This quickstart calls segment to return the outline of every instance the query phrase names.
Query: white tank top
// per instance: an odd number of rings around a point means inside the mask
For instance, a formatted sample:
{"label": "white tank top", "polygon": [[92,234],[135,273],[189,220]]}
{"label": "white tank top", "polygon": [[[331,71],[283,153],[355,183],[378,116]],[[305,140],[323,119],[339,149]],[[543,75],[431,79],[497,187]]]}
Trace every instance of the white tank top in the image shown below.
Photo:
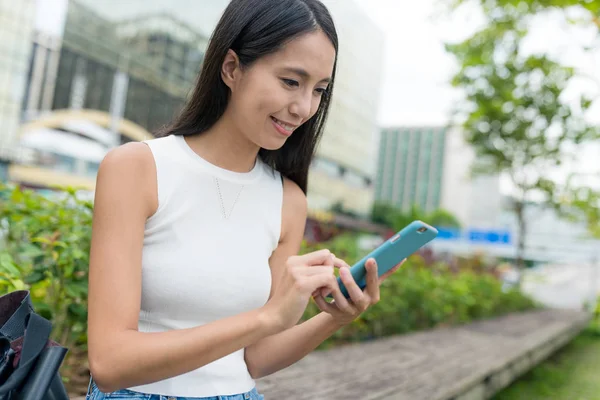
{"label": "white tank top", "polygon": [[[147,141],[156,162],[158,191],[158,207],[156,213],[147,220],[144,235],[142,265],[142,288],[139,332],[158,332],[195,327],[261,307],[267,302],[271,287],[271,275],[268,261],[280,239],[283,190],[281,176],[259,159],[249,173],[238,173],[220,168],[203,159],[192,150],[181,136],[170,136]],[[243,393],[254,389],[255,383],[249,374],[242,349],[191,372],[161,381],[128,389],[144,393],[183,397],[205,397]]]}

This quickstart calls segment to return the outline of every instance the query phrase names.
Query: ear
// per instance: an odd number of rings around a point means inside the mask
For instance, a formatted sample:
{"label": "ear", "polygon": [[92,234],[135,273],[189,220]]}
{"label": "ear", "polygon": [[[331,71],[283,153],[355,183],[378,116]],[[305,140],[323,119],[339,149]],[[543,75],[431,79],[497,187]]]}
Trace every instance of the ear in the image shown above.
{"label": "ear", "polygon": [[240,64],[238,55],[234,51],[230,49],[227,53],[222,64],[221,71],[221,77],[224,82],[230,89],[232,91],[234,90],[236,83],[239,79]]}

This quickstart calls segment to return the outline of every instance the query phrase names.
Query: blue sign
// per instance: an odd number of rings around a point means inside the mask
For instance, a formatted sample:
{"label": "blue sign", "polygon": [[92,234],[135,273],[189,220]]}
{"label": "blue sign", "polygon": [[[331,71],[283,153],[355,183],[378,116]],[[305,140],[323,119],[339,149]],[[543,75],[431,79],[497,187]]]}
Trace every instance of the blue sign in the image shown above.
{"label": "blue sign", "polygon": [[445,240],[460,239],[461,235],[461,231],[459,229],[437,228],[438,230],[438,234],[437,238]]}
{"label": "blue sign", "polygon": [[510,244],[510,233],[505,231],[489,231],[473,230],[468,231],[468,240],[472,242],[480,243],[501,244]]}
{"label": "blue sign", "polygon": [[491,230],[483,230],[471,229],[466,231],[462,231],[458,229],[444,228],[438,228],[438,234],[437,239],[442,240],[458,240],[463,239],[475,243],[501,244],[506,245],[511,244],[511,235],[509,231]]}

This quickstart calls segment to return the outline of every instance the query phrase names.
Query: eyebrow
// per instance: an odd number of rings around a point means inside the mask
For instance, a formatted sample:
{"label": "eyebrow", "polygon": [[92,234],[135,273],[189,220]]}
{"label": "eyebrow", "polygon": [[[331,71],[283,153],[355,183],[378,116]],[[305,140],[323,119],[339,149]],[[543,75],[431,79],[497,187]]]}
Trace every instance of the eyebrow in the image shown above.
{"label": "eyebrow", "polygon": [[[284,67],[284,71],[290,72],[298,75],[306,79],[310,78],[310,74],[308,72],[301,68],[291,67],[286,67],[285,69]],[[321,80],[320,83],[322,82],[325,83],[329,83],[331,80],[330,76]]]}

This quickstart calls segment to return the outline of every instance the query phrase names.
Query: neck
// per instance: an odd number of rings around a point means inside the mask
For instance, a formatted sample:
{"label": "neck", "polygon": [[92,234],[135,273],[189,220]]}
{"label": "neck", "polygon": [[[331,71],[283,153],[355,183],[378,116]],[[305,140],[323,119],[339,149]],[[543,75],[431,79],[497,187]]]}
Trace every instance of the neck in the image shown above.
{"label": "neck", "polygon": [[224,169],[242,173],[251,171],[255,164],[258,153],[260,149],[257,145],[246,139],[243,134],[236,129],[232,124],[228,123],[227,118],[221,118],[213,127],[199,135],[186,137],[187,142],[194,152],[210,163]]}

